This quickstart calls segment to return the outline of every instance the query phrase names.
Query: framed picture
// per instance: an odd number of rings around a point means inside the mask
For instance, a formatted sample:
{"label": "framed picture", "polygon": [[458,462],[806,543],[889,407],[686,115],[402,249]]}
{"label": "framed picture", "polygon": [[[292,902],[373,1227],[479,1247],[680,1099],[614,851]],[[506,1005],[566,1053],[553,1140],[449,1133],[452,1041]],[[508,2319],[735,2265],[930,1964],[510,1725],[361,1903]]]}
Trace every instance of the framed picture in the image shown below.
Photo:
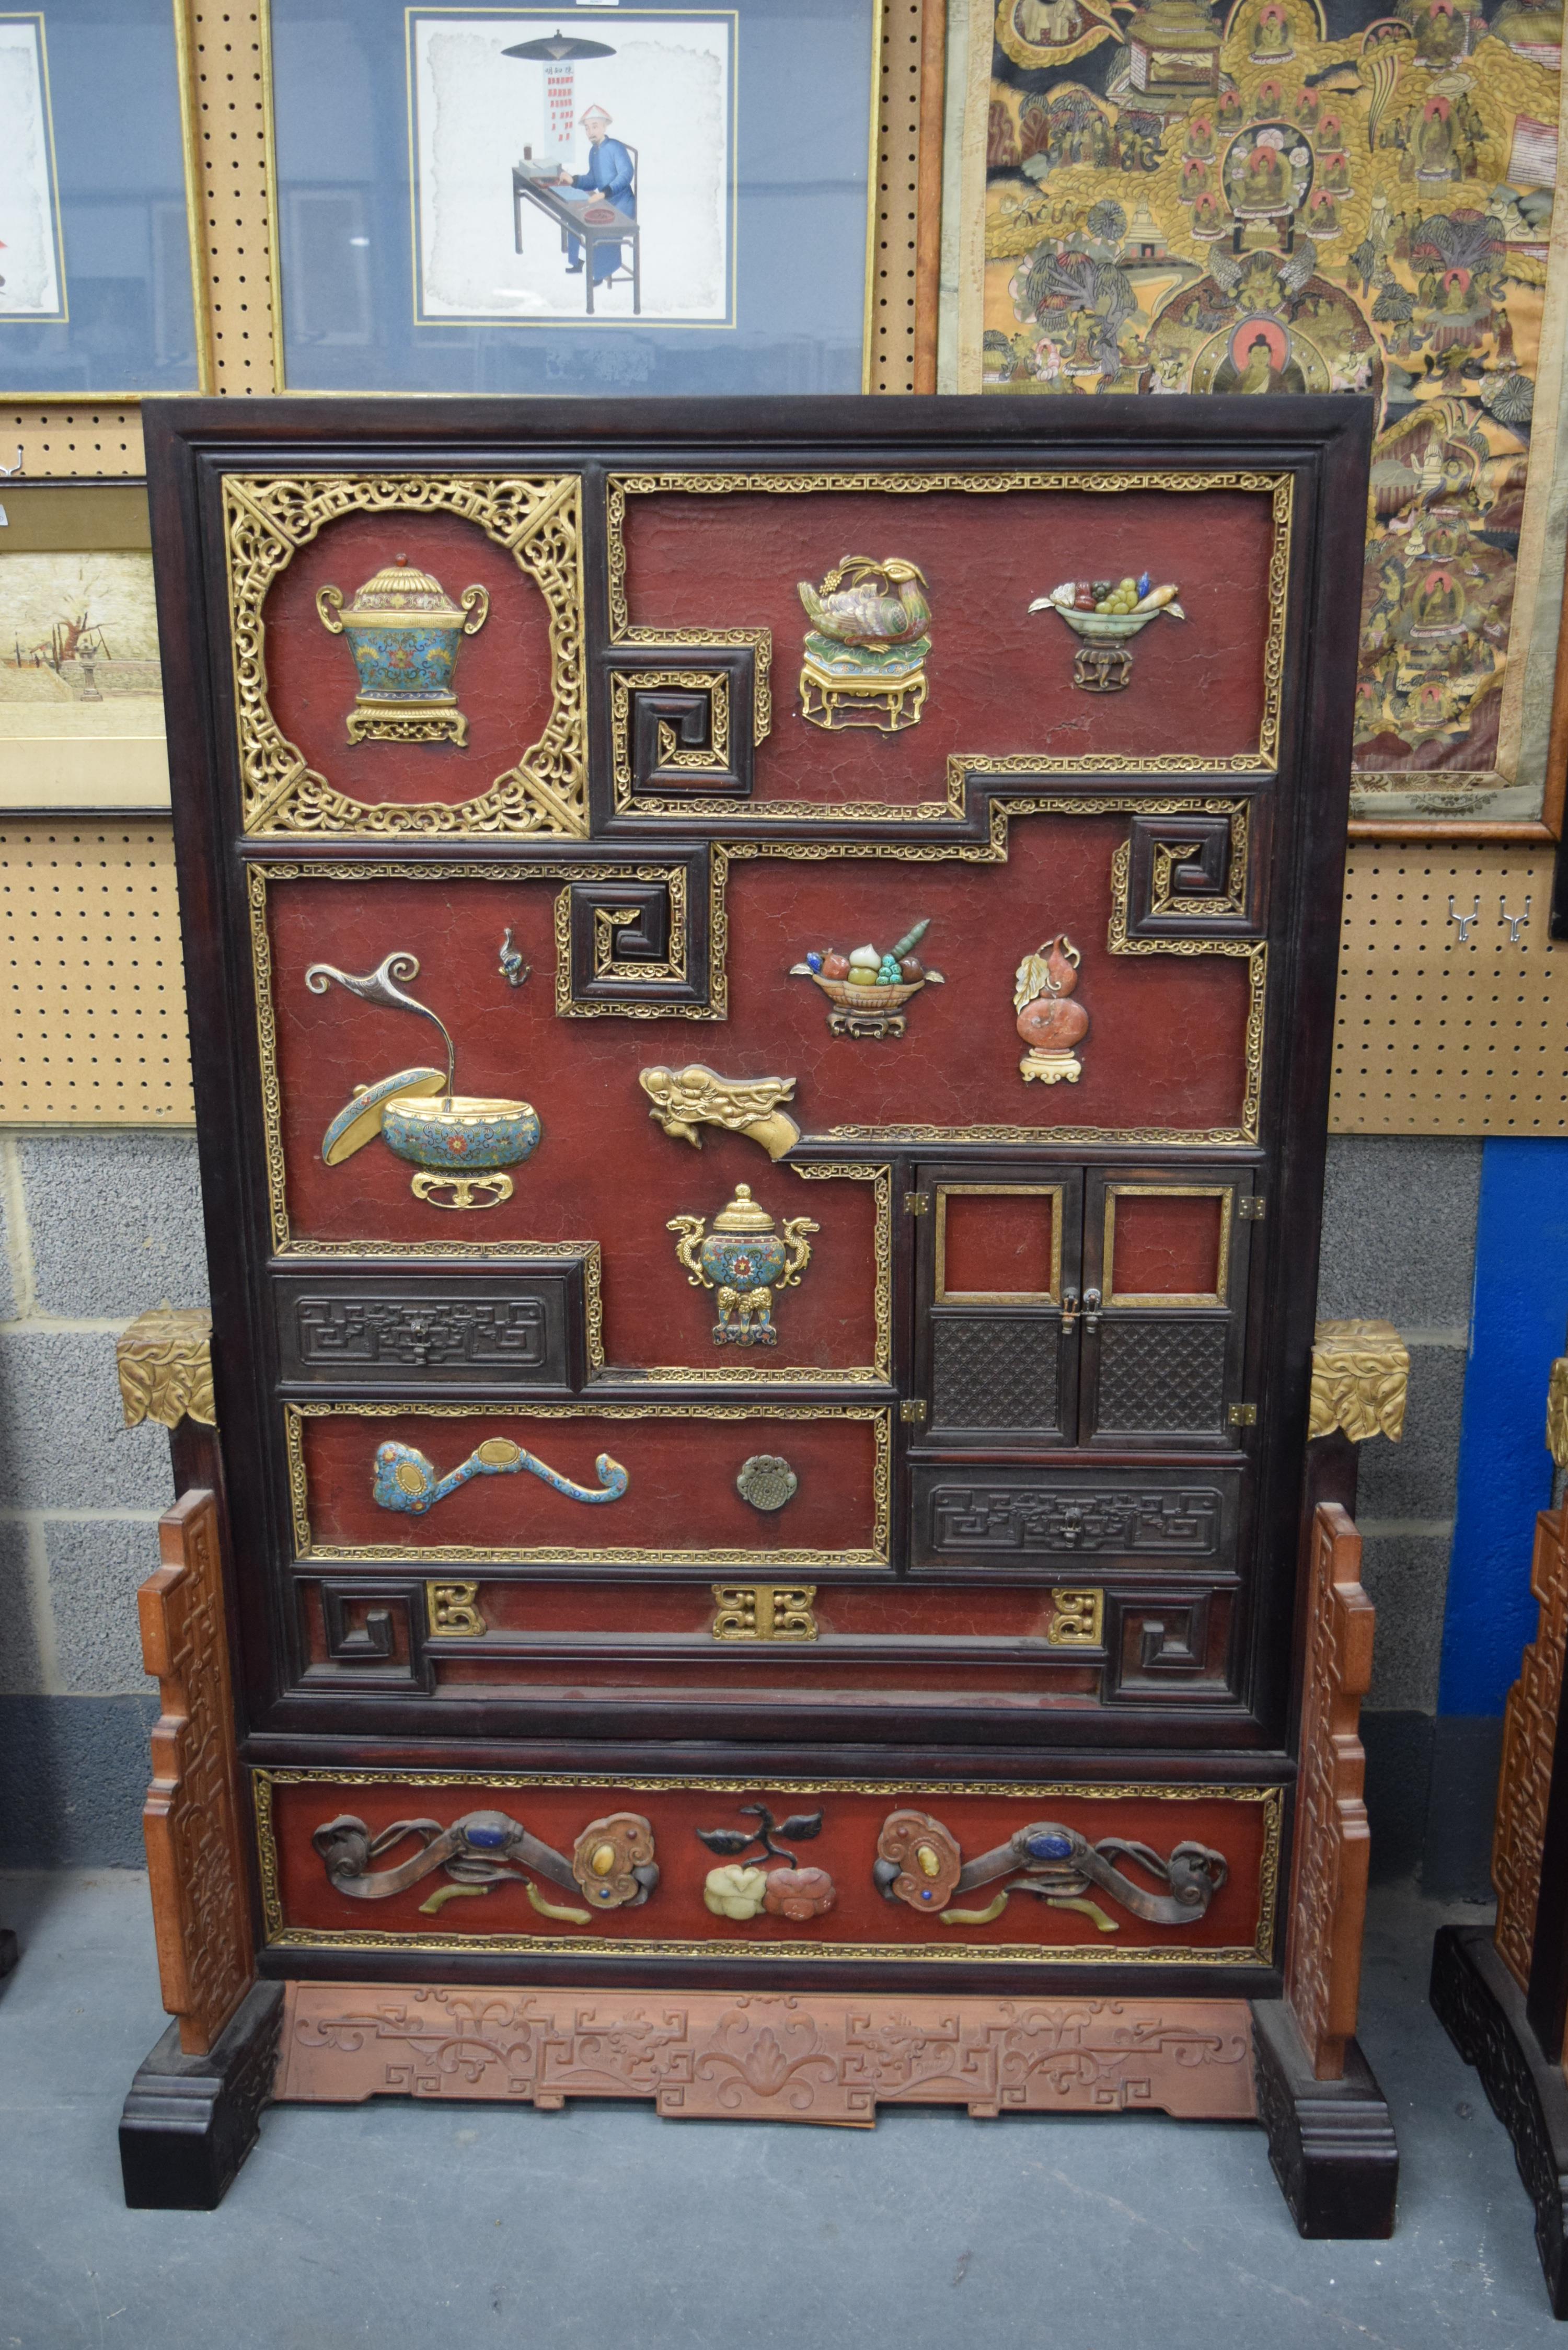
{"label": "framed picture", "polygon": [[866,378],[880,0],[731,0],[727,6],[620,5],[620,0],[552,8],[385,5],[385,0],[344,0],[327,22],[314,0],[270,0],[271,132],[277,213],[280,387],[290,390],[694,393],[859,390]]}
{"label": "framed picture", "polygon": [[1366,835],[1544,837],[1562,828],[1563,776],[1550,752],[1568,486],[1559,443],[1568,317],[1568,226],[1552,219],[1563,106],[1561,12],[1547,0],[1150,0],[1129,14],[1090,0],[971,0],[956,16],[950,74],[962,85],[961,136],[950,141],[947,195],[961,255],[950,388],[1011,397],[1370,391],[1379,402],[1363,595],[1351,829]]}
{"label": "framed picture", "polygon": [[0,396],[131,399],[141,392],[205,388],[201,317],[194,276],[187,107],[192,103],[182,0],[48,0],[28,11],[0,10]]}
{"label": "framed picture", "polygon": [[141,481],[0,482],[0,809],[166,809],[170,797],[146,488]]}

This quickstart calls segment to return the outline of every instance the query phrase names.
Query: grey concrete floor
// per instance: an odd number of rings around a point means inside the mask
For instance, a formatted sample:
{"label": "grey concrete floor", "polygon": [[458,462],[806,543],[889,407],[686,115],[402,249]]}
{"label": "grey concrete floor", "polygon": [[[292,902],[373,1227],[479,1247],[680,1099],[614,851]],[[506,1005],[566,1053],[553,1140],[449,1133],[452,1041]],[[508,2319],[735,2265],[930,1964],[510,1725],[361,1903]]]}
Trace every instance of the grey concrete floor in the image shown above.
{"label": "grey concrete floor", "polygon": [[1392,2105],[1404,2157],[1397,2231],[1391,2243],[1303,2244],[1289,2221],[1257,2129],[1139,2116],[973,2120],[948,2109],[893,2110],[869,2134],[777,2125],[666,2123],[640,2105],[582,2105],[551,2116],[494,2106],[276,2108],[221,2211],[199,2215],[125,2211],[114,2131],[124,2088],[162,2027],[144,1877],[104,1871],[0,1877],[0,1916],[22,1935],[22,1966],[0,1990],[0,2350],[424,2350],[493,2343],[545,2350],[725,2350],[786,2340],[794,2350],[935,2350],[981,2343],[990,2350],[1469,2350],[1568,2341],[1547,2314],[1527,2203],[1503,2133],[1425,2004],[1431,1934],[1453,1911],[1404,1894],[1375,1896],[1361,2037]]}

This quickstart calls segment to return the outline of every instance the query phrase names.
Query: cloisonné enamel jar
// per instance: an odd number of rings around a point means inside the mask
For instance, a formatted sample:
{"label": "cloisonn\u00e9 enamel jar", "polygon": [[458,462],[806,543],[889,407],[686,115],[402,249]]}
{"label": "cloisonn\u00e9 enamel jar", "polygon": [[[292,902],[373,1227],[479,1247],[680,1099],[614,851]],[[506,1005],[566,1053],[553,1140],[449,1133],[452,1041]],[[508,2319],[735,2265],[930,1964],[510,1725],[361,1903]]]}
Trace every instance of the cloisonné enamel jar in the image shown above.
{"label": "cloisonn\u00e9 enamel jar", "polygon": [[409,567],[406,555],[401,555],[363,584],[345,608],[341,589],[327,584],[317,592],[317,608],[323,624],[331,633],[346,635],[358,678],[358,692],[346,721],[349,741],[449,742],[461,745],[466,741],[468,721],[458,706],[452,682],[462,636],[475,634],[489,616],[489,594],[483,586],[469,586],[454,604],[432,575]]}
{"label": "cloisonn\u00e9 enamel jar", "polygon": [[732,1199],[706,1230],[704,1218],[682,1215],[670,1220],[667,1228],[680,1235],[675,1252],[692,1285],[715,1290],[719,1318],[711,1329],[715,1345],[776,1345],[772,1312],[774,1295],[797,1282],[812,1254],[806,1234],[818,1231],[817,1223],[805,1217],[787,1220],[780,1232],[771,1214],[753,1200],[748,1185],[738,1183]]}

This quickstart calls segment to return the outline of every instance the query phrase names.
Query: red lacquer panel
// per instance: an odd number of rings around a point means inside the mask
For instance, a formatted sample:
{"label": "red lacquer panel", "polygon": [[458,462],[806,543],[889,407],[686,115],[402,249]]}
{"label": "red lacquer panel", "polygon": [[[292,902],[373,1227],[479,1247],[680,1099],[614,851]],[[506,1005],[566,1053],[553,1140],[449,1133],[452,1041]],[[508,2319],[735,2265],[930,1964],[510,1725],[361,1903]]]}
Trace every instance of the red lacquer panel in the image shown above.
{"label": "red lacquer panel", "polygon": [[[269,889],[274,992],[291,1222],[296,1237],[496,1245],[597,1237],[606,1251],[607,1350],[612,1361],[701,1363],[711,1347],[711,1299],[687,1288],[666,1223],[678,1211],[712,1216],[744,1180],[776,1219],[809,1214],[822,1224],[805,1281],[778,1298],[776,1362],[836,1365],[871,1361],[872,1187],[866,1182],[806,1183],[743,1139],[708,1129],[701,1154],[652,1125],[637,1071],[656,1063],[705,1062],[730,1076],[794,1075],[793,1115],[812,1134],[846,1126],[1018,1127],[1048,1142],[1058,1127],[1183,1131],[1238,1126],[1243,1113],[1249,968],[1240,956],[1116,956],[1109,952],[1110,865],[1126,817],[1020,819],[1005,866],[762,858],[731,868],[728,1020],[560,1019],[554,1009],[554,883],[436,880],[281,881]],[[334,1170],[321,1162],[321,1137],[354,1088],[441,1054],[429,1025],[334,991],[312,995],[303,975],[314,960],[365,972],[396,948],[414,951],[422,966],[411,991],[444,1016],[456,1039],[458,1091],[530,1100],[545,1135],[501,1207],[461,1215],[414,1201],[408,1169],[379,1139]],[[906,1036],[870,1042],[830,1035],[823,993],[788,970],[809,949],[888,941],[921,916],[931,920],[923,951],[946,978],[909,1001]],[[1076,999],[1090,1015],[1076,1083],[1024,1084],[1012,1002],[1020,958],[1063,928],[1083,951]],[[535,976],[515,992],[501,977],[496,954],[507,926]]]}
{"label": "red lacquer panel", "polygon": [[[766,627],[773,632],[775,724],[756,755],[757,797],[849,803],[941,801],[948,757],[1029,754],[1066,760],[1085,754],[1243,755],[1257,750],[1262,709],[1272,508],[1265,493],[1132,491],[1114,496],[1073,492],[1009,494],[754,494],[633,495],[627,500],[628,616],[638,627]],[[919,725],[891,736],[862,728],[827,733],[800,717],[797,685],[806,621],[796,583],[817,586],[847,552],[913,560],[925,574],[931,609],[929,694]],[[1096,695],[1071,684],[1077,638],[1055,614],[1027,609],[1065,579],[1138,577],[1179,585],[1186,622],[1156,618],[1132,640],[1133,679],[1125,691]]]}
{"label": "red lacquer panel", "polygon": [[1026,1193],[997,1190],[968,1191],[956,1185],[940,1187],[942,1295],[1002,1295],[1042,1297],[1054,1289],[1054,1224],[1059,1203],[1044,1187]]}
{"label": "red lacquer panel", "polygon": [[[539,587],[509,553],[476,525],[449,515],[355,515],[330,524],[297,553],[268,593],[264,610],[269,699],[274,718],[313,768],[336,787],[362,801],[457,801],[481,795],[543,735],[554,707],[547,607]],[[323,585],[335,584],[348,605],[359,587],[400,555],[436,577],[454,604],[470,584],[485,587],[491,597],[490,615],[474,636],[462,638],[453,682],[459,707],[469,722],[466,744],[349,743],[345,726],[358,684],[348,638],[329,633],[317,612],[316,595]]]}
{"label": "red lacquer panel", "polygon": [[[461,1783],[356,1783],[325,1775],[310,1784],[277,1784],[274,1791],[280,1899],[286,1927],[357,1936],[382,1931],[420,1938],[579,1937],[586,1955],[607,1946],[701,1940],[758,1948],[883,1944],[915,1955],[963,1946],[1001,1950],[1065,1946],[1113,1960],[1131,1950],[1251,1951],[1257,1936],[1269,1814],[1264,1804],[1199,1791],[1179,1801],[1150,1794],[1095,1800],[1075,1792],[971,1795],[890,1785],[867,1792],[737,1786],[732,1791],[515,1785],[477,1777]],[[1230,1874],[1201,1919],[1177,1927],[1147,1921],[1098,1895],[1116,1930],[1104,1934],[1088,1918],[1020,1894],[989,1924],[946,1926],[878,1893],[872,1877],[878,1830],[888,1813],[906,1806],[932,1814],[958,1839],[966,1860],[997,1847],[1023,1825],[1052,1821],[1076,1829],[1092,1842],[1113,1836],[1145,1842],[1164,1857],[1181,1841],[1195,1840],[1225,1856]],[[540,1918],[519,1883],[444,1905],[437,1918],[421,1915],[420,1904],[448,1880],[439,1871],[400,1893],[372,1901],[337,1892],[310,1841],[313,1830],[344,1813],[359,1817],[374,1834],[400,1819],[434,1818],[443,1826],[475,1810],[499,1810],[568,1856],[589,1822],[624,1808],[651,1820],[661,1881],[647,1903],[601,1914],[587,1928]],[[765,1801],[777,1817],[822,1808],[821,1835],[793,1848],[800,1863],[828,1871],[836,1892],[834,1908],[803,1925],[763,1913],[743,1923],[713,1914],[703,1904],[704,1878],[722,1860],[697,1839],[697,1828],[752,1827],[738,1807],[747,1801]],[[954,1899],[964,1908],[987,1908],[998,1887],[991,1884]],[[375,1865],[389,1867],[416,1850],[411,1839]],[[1132,1864],[1127,1873],[1147,1892],[1164,1890]],[[560,1904],[570,1898],[546,1883],[545,1897]]]}
{"label": "red lacquer panel", "polygon": [[1135,1295],[1214,1295],[1219,1290],[1224,1201],[1220,1192],[1186,1196],[1127,1189],[1116,1191],[1109,1293],[1114,1298]]}
{"label": "red lacquer panel", "polygon": [[[524,1412],[454,1417],[396,1413],[304,1418],[302,1432],[313,1544],[321,1547],[390,1546],[403,1552],[481,1550],[631,1552],[672,1559],[707,1551],[763,1565],[774,1553],[869,1551],[877,1528],[875,1421],[762,1412],[727,1419],[722,1407],[704,1405],[696,1411],[649,1406],[634,1416],[571,1411],[558,1417]],[[596,1459],[605,1453],[628,1471],[628,1490],[613,1502],[574,1502],[530,1472],[476,1475],[419,1517],[378,1504],[372,1492],[375,1449],[388,1439],[415,1448],[444,1476],[492,1437],[507,1437],[576,1484],[598,1491]],[[755,1453],[786,1456],[800,1480],[797,1494],[778,1513],[761,1513],[742,1500],[733,1482],[745,1461]]]}

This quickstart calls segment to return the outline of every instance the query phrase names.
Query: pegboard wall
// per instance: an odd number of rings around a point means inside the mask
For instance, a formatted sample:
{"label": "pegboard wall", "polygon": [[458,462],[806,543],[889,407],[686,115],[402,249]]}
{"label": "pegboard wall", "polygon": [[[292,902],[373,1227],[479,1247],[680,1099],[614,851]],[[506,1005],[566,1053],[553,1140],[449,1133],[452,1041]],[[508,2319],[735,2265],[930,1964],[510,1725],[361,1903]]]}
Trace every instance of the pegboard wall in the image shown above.
{"label": "pegboard wall", "polygon": [[[1568,1131],[1568,947],[1547,947],[1551,854],[1480,848],[1433,854],[1424,844],[1355,845],[1350,852],[1338,1000],[1332,1123],[1337,1131],[1458,1133]],[[134,826],[0,825],[15,1051],[0,1058],[0,1120],[9,1124],[186,1124],[192,1116],[169,827],[151,822]],[[200,239],[201,335],[207,381],[219,393],[265,393],[275,389],[277,273],[266,99],[268,71],[265,7],[185,0],[185,127]],[[868,287],[868,381],[878,393],[934,388],[936,244],[940,223],[942,0],[882,0],[875,238]],[[136,405],[0,404],[0,464],[54,477],[139,474],[144,460]],[[1529,895],[1532,919],[1515,943],[1499,917],[1500,899],[1516,914]],[[1450,895],[1460,911],[1482,904],[1463,944],[1447,913]]]}
{"label": "pegboard wall", "polygon": [[1347,870],[1336,1016],[1331,1128],[1341,1132],[1553,1135],[1568,1132],[1568,942],[1551,944],[1547,931],[1552,877],[1552,853],[1527,854],[1500,847],[1464,853],[1399,842],[1352,847]]}
{"label": "pegboard wall", "polygon": [[0,911],[5,1050],[0,1054],[0,1122],[8,1125],[164,1126],[194,1122],[171,830],[167,822],[54,825],[20,821],[0,825]]}

